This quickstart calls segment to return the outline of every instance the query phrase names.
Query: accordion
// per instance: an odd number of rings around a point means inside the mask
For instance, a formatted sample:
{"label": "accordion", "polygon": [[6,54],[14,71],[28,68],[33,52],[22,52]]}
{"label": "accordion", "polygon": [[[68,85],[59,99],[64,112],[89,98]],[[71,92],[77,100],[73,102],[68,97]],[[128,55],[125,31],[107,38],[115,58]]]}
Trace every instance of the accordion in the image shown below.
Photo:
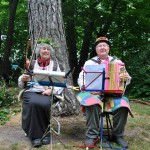
{"label": "accordion", "polygon": [[[126,72],[124,63],[120,62],[104,62],[100,64],[89,65],[85,65],[84,67],[83,74],[83,87],[82,85],[84,91],[89,91],[93,92],[95,91],[104,93],[105,96],[119,96],[123,94],[124,92],[124,82],[125,84],[124,76],[125,72]],[[120,77],[120,73],[121,74],[123,75],[121,79]]]}

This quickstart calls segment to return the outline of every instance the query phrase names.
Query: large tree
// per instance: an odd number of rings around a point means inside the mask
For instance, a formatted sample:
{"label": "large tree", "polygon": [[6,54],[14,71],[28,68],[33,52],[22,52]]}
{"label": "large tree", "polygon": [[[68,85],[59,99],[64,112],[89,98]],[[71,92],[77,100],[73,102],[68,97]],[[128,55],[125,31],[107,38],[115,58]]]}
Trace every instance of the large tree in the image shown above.
{"label": "large tree", "polygon": [[[46,38],[50,39],[54,46],[56,59],[60,65],[60,67],[62,71],[68,72],[70,69],[68,61],[68,57],[66,41],[65,37],[63,20],[62,15],[61,5],[61,1],[59,0],[40,0],[36,1],[30,0],[28,1],[29,23],[29,30],[31,38],[32,48],[34,50],[36,45],[36,41],[37,41],[39,37],[41,39]],[[79,107],[79,102],[78,104],[74,91],[71,89],[67,89],[66,87],[64,96],[65,100],[61,105],[61,110],[60,114],[68,115],[78,113]],[[70,75],[67,80],[67,85],[72,85],[72,78]],[[61,67],[62,64],[63,67]]]}

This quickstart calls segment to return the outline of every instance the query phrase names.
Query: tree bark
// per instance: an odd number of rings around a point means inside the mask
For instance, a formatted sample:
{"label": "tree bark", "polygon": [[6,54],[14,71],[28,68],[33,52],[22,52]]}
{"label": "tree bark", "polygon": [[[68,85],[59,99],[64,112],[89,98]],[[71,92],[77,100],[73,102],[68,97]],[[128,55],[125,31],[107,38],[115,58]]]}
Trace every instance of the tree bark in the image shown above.
{"label": "tree bark", "polygon": [[[68,60],[67,46],[65,37],[63,20],[62,15],[61,4],[61,0],[39,0],[35,1],[31,0],[28,0],[28,5],[29,29],[31,40],[32,46],[31,44],[32,49],[35,49],[36,43],[38,37],[40,29],[41,31],[39,38],[47,38],[51,40],[57,47],[53,47],[55,50],[55,55],[57,62],[63,66],[64,67],[60,70],[68,72],[70,69],[69,65]],[[60,115],[67,115],[78,114],[79,110],[79,104],[76,98],[75,93],[72,89],[67,89],[66,87],[64,97],[65,95],[65,101],[62,103],[60,112],[54,112]],[[67,85],[73,85],[72,82],[72,76],[70,75],[67,79]]]}

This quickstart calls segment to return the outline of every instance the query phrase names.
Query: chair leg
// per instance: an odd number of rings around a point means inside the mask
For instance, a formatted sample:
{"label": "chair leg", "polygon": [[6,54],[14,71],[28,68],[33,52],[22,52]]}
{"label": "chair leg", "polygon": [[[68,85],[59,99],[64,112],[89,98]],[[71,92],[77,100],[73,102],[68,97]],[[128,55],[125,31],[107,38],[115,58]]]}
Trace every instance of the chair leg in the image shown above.
{"label": "chair leg", "polygon": [[109,141],[111,138],[111,132],[113,128],[112,125],[110,117],[108,113],[106,113],[106,126],[108,139]]}
{"label": "chair leg", "polygon": [[107,131],[108,140],[110,140],[110,136],[109,127],[109,117],[110,116],[106,115],[106,119]]}

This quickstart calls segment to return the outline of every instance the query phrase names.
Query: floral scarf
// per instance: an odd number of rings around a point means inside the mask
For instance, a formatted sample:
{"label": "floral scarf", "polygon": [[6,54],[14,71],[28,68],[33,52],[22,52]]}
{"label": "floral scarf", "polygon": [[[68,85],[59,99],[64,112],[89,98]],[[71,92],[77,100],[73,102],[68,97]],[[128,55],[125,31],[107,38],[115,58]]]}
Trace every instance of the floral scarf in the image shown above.
{"label": "floral scarf", "polygon": [[40,58],[38,58],[38,63],[41,68],[42,66],[44,71],[44,68],[50,64],[50,58],[46,60],[44,60]]}

